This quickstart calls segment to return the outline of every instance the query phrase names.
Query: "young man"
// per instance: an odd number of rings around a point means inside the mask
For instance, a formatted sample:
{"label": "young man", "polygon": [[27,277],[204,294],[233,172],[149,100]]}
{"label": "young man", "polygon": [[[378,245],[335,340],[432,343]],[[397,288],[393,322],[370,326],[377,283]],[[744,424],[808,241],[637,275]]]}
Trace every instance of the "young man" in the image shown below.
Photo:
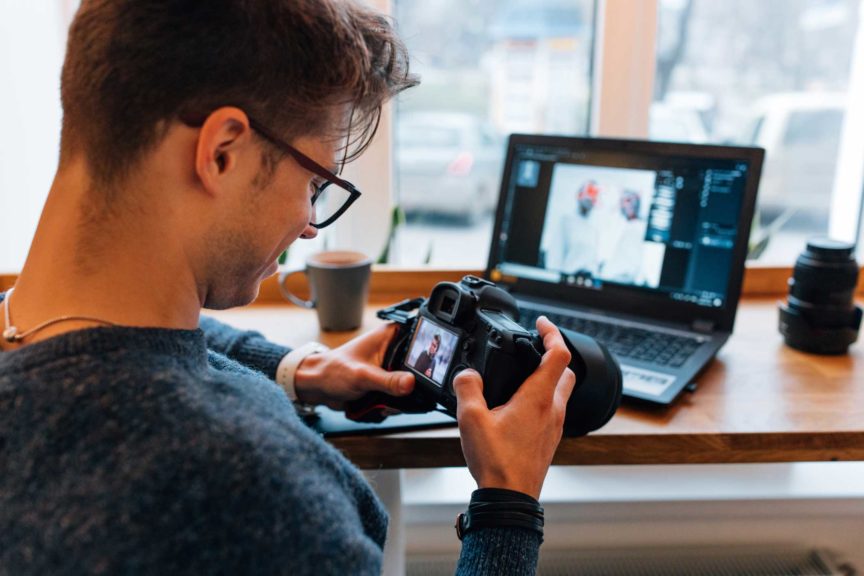
{"label": "young man", "polygon": [[425,375],[430,378],[432,377],[433,373],[435,358],[441,341],[440,335],[435,334],[430,341],[428,349],[421,352],[416,361],[414,367],[418,372]]}
{"label": "young man", "polygon": [[[383,101],[416,82],[409,73],[406,53],[386,20],[358,4],[333,0],[84,0],[72,26],[62,78],[63,126],[60,164],[24,269],[13,290],[2,296],[0,352],[0,574],[224,573],[379,574],[387,516],[360,472],[299,420],[291,399],[337,406],[375,389],[400,396],[414,388],[412,375],[379,368],[392,331],[385,326],[332,351],[290,350],[199,316],[202,307],[221,309],[252,302],[262,279],[274,273],[277,256],[297,238],[310,238],[339,214],[316,213],[314,203],[325,185],[355,200],[358,192],[334,172],[372,137]],[[456,381],[463,449],[477,486],[473,522],[465,527],[459,573],[533,573],[542,536],[542,511],[535,501],[561,435],[565,404],[575,382],[559,332],[546,320],[538,321],[547,351],[541,364],[507,406],[488,411],[478,373],[464,372]]]}

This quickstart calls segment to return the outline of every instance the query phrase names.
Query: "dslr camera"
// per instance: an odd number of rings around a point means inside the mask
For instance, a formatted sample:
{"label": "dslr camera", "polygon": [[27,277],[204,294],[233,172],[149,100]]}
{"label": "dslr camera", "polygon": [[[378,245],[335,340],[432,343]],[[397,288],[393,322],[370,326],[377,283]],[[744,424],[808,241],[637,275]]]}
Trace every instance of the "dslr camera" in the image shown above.
{"label": "dslr camera", "polygon": [[[407,300],[378,312],[380,318],[395,322],[399,328],[386,353],[384,368],[391,370],[407,370],[415,374],[415,390],[408,396],[399,398],[380,393],[369,394],[348,406],[346,412],[350,419],[363,422],[379,422],[390,415],[400,413],[423,413],[442,408],[449,415],[456,417],[457,399],[453,389],[453,379],[461,371],[470,367],[480,373],[484,383],[484,396],[490,409],[506,403],[519,387],[537,369],[544,351],[543,342],[537,331],[524,328],[517,323],[518,305],[510,294],[489,281],[468,275],[458,283],[442,282],[435,286],[429,297]],[[567,406],[564,430],[566,436],[584,435],[605,425],[617,410],[621,400],[622,378],[620,367],[604,346],[592,338],[569,330],[560,329],[572,357],[569,367],[576,374],[576,385]]]}

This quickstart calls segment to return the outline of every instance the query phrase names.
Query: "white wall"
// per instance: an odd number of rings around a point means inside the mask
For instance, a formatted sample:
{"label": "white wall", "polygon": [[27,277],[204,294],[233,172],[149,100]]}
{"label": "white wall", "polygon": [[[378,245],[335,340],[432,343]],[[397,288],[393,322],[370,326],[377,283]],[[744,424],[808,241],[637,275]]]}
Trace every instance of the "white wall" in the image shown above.
{"label": "white wall", "polygon": [[[793,547],[807,550],[828,549],[860,569],[864,566],[864,462],[816,462],[812,463],[551,467],[541,497],[546,513],[546,533],[542,554],[560,550],[597,550],[654,547],[666,550],[711,546]],[[475,485],[465,468],[406,470],[403,493],[406,546],[409,557],[441,554],[456,559],[460,546],[451,526],[457,513],[463,511]]]}
{"label": "white wall", "polygon": [[0,0],[0,239],[0,273],[19,271],[36,226],[41,208],[50,186],[57,164],[61,115],[59,91],[59,80],[65,41],[64,4],[50,0]]}

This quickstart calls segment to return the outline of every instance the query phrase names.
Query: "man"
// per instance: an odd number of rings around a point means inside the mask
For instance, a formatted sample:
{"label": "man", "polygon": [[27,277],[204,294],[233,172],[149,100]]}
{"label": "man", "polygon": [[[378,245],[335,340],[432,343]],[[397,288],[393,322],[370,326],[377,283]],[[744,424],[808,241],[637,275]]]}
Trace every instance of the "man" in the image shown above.
{"label": "man", "polygon": [[575,201],[576,213],[566,213],[561,215],[553,238],[547,252],[545,264],[546,268],[569,274],[581,274],[594,277],[599,272],[598,241],[600,234],[596,208],[600,194],[600,186],[594,180],[587,180],[577,191]]}
{"label": "man", "polygon": [[[385,19],[357,4],[332,0],[133,0],[84,0],[71,28],[62,78],[63,123],[59,166],[25,265],[13,290],[2,296],[0,358],[0,574],[378,574],[387,524],[383,507],[358,471],[300,420],[290,399],[339,406],[372,390],[406,395],[415,384],[410,374],[379,369],[392,329],[385,326],[332,351],[290,350],[199,316],[202,307],[222,309],[253,301],[262,279],[274,273],[277,256],[297,238],[310,238],[340,214],[316,214],[313,204],[324,184],[340,187],[354,201],[358,191],[333,173],[372,137],[383,101],[416,82],[409,73],[406,53]],[[560,437],[565,404],[575,382],[559,332],[546,320],[539,321],[547,351],[541,364],[507,406],[489,412],[477,373],[464,372],[456,382],[464,454],[479,488],[472,506],[486,507],[465,530],[459,573],[531,573],[542,537],[542,514],[535,502]]]}
{"label": "man", "polygon": [[641,273],[643,258],[643,249],[647,226],[645,219],[640,218],[641,204],[641,195],[637,190],[623,189],[620,194],[619,206],[621,218],[616,218],[610,226],[610,238],[613,245],[611,252],[603,267],[603,275],[605,279],[628,284],[643,284],[646,280]]}
{"label": "man", "polygon": [[419,372],[430,378],[432,377],[436,355],[439,347],[441,338],[439,334],[434,334],[430,342],[428,349],[421,352],[418,357],[414,367]]}

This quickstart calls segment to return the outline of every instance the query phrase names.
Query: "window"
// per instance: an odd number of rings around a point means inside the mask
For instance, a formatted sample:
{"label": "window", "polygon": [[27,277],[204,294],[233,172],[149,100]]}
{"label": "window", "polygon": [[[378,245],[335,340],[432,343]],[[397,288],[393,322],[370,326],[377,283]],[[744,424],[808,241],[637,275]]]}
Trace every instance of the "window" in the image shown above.
{"label": "window", "polygon": [[864,63],[855,48],[859,32],[860,0],[778,0],[764,1],[660,0],[653,104],[651,108],[650,134],[653,138],[763,146],[766,152],[751,245],[751,257],[772,264],[789,264],[803,248],[808,236],[834,234],[844,223],[832,220],[832,202],[847,202],[842,215],[857,231],[861,189],[860,178],[836,178],[852,77]]}
{"label": "window", "polygon": [[68,19],[74,9],[70,2],[53,1],[49,2],[7,2],[2,5],[3,16],[0,20],[0,77],[3,81],[0,91],[0,130],[0,228],[4,237],[0,244],[0,274],[21,271],[44,202],[51,185],[58,159],[61,112],[59,98],[59,83]]}
{"label": "window", "polygon": [[[352,247],[378,258],[387,242],[394,204],[409,214],[390,244],[389,263],[480,268],[486,261],[506,139],[510,132],[581,134],[711,143],[757,144],[767,151],[752,245],[753,261],[789,266],[809,236],[821,233],[852,241],[859,236],[864,167],[864,40],[862,0],[603,0],[364,0],[393,15],[424,83],[401,96],[385,113],[377,141],[359,161],[347,167],[346,177],[363,191],[363,197],[335,227],[311,242],[297,242],[291,249],[291,264],[299,264],[309,252],[325,247]],[[5,82],[0,98],[4,113],[0,123],[7,137],[0,141],[0,229],[6,234],[0,248],[0,273],[20,271],[56,166],[60,121],[58,81],[66,29],[78,0],[6,3],[0,26],[0,52],[0,72]]]}
{"label": "window", "polygon": [[394,116],[395,203],[407,214],[407,223],[399,232],[394,262],[405,265],[425,264],[476,267],[485,266],[506,147],[506,135],[513,132],[539,132],[584,135],[588,130],[595,9],[593,0],[452,0],[433,2],[396,0],[393,7],[396,21],[412,55],[414,68],[422,76],[422,84],[399,97]]}

